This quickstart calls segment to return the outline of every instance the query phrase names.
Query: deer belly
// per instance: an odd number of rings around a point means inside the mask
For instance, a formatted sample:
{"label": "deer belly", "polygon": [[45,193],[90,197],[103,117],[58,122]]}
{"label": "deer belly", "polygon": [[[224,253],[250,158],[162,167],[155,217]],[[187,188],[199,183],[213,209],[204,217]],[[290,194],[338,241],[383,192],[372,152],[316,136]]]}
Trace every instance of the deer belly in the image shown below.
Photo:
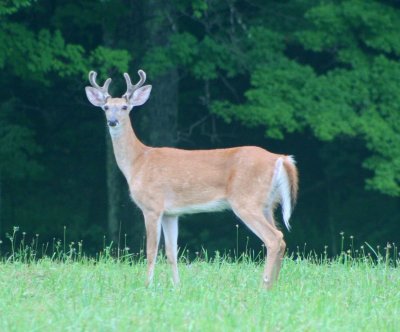
{"label": "deer belly", "polygon": [[178,207],[167,207],[164,213],[167,215],[177,215],[192,214],[204,212],[216,212],[225,210],[230,209],[230,205],[228,203],[225,199],[218,199],[220,200],[215,200],[203,203],[198,204],[194,204]]}

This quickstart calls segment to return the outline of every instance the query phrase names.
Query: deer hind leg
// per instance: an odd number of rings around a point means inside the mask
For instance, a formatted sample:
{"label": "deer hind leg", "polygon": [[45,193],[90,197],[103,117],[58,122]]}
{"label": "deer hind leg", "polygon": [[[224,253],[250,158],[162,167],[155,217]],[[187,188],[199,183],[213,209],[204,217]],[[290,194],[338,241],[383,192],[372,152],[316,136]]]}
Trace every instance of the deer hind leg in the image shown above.
{"label": "deer hind leg", "polygon": [[147,273],[146,286],[149,286],[152,282],[154,274],[154,270],[155,266],[158,249],[161,232],[161,219],[160,215],[153,212],[148,213],[144,213],[145,224],[146,230],[146,246],[147,268]]}
{"label": "deer hind leg", "polygon": [[279,258],[280,262],[276,266],[275,277],[274,275],[276,282],[278,279],[279,275],[282,265],[285,252],[286,248],[286,242],[285,242],[282,237],[280,244]]}
{"label": "deer hind leg", "polygon": [[233,211],[264,243],[267,249],[266,264],[263,275],[263,286],[269,289],[277,278],[279,273],[281,263],[282,249],[285,246],[283,240],[283,234],[275,226],[272,221],[268,221],[264,215],[263,210],[255,206],[240,204],[232,204]]}
{"label": "deer hind leg", "polygon": [[[286,243],[282,237],[280,244],[280,248],[279,253],[280,264],[277,264],[276,267],[275,271],[274,280],[277,280],[279,276],[280,271],[286,248]],[[277,228],[273,213],[274,207],[266,208],[264,210],[264,215],[267,220],[275,227]]]}
{"label": "deer hind leg", "polygon": [[177,262],[177,250],[178,228],[178,216],[162,216],[162,227],[164,236],[166,252],[167,257],[168,261],[172,268],[173,282],[175,286],[179,285],[180,280],[179,277]]}

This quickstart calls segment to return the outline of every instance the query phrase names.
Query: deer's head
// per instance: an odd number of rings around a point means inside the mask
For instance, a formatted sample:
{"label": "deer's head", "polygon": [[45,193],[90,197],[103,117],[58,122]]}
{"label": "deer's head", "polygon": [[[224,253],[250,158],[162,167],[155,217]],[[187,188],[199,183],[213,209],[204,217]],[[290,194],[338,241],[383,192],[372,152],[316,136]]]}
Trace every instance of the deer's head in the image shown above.
{"label": "deer's head", "polygon": [[86,87],[85,89],[88,100],[95,106],[101,107],[104,111],[106,116],[108,127],[109,125],[110,130],[116,129],[124,125],[129,119],[129,114],[134,106],[139,106],[145,103],[149,97],[152,86],[148,85],[142,86],[146,79],[146,75],[144,71],[140,70],[138,72],[140,79],[138,83],[132,86],[131,80],[128,74],[124,73],[125,81],[126,79],[127,89],[124,95],[120,98],[114,98],[108,93],[108,89],[111,82],[111,78],[108,78],[105,82],[103,86],[99,86],[96,82],[97,73],[93,71],[90,71],[89,76],[89,81],[91,85]]}

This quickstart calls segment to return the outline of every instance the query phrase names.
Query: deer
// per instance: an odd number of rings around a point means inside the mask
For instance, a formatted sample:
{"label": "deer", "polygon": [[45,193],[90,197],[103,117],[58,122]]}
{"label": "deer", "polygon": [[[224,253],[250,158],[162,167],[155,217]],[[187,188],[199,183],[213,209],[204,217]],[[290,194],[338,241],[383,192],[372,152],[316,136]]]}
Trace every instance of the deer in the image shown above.
{"label": "deer", "polygon": [[116,162],[127,181],[131,198],[143,213],[146,232],[146,257],[147,263],[146,286],[152,285],[161,232],[163,231],[167,260],[172,268],[172,283],[177,286],[180,282],[178,270],[178,218],[183,215],[204,212],[230,210],[264,243],[266,250],[265,264],[261,284],[269,290],[278,278],[286,247],[283,235],[274,218],[274,212],[277,206],[281,206],[284,225],[290,230],[289,220],[296,201],[298,189],[298,173],[293,156],[276,154],[255,146],[245,146],[221,149],[199,150],[187,150],[170,147],[150,147],[142,143],[135,134],[130,118],[130,111],[135,107],[143,105],[149,98],[152,86],[144,84],[147,76],[143,70],[138,70],[139,81],[133,86],[129,74],[123,73],[128,88],[121,98],[114,98],[107,92],[112,79],[108,77],[102,87],[96,83],[97,72],[93,71],[89,72],[89,81],[91,85],[85,88],[87,98],[92,105],[99,107],[104,111],[111,139]]}

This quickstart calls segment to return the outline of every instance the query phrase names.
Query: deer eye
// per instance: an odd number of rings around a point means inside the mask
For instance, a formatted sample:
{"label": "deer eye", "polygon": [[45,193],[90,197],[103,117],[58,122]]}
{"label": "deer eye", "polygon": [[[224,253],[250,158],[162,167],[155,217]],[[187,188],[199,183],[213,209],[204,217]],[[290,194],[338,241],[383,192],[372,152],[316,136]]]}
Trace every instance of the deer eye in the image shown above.
{"label": "deer eye", "polygon": [[128,106],[124,105],[123,107],[122,105],[122,110],[127,110],[128,108]]}
{"label": "deer eye", "polygon": [[108,110],[109,108],[110,107],[106,105],[105,107],[104,105],[104,110]]}

